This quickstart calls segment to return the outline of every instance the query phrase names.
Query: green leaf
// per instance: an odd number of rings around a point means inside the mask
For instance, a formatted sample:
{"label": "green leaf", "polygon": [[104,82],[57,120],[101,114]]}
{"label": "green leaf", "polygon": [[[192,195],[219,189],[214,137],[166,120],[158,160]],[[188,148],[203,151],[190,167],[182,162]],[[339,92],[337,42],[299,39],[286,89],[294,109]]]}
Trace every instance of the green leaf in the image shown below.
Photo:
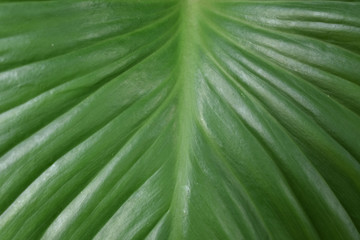
{"label": "green leaf", "polygon": [[360,2],[341,1],[232,1],[189,0],[169,1],[162,0],[46,1],[1,1],[0,6],[0,240],[117,239],[176,239],[203,240],[300,239],[360,239]]}

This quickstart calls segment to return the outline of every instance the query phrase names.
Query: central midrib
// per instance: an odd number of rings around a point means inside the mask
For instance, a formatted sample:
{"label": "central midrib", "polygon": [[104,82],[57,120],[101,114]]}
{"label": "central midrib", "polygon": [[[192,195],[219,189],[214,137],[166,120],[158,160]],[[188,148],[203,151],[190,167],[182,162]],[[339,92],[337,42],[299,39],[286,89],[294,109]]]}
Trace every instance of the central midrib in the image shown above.
{"label": "central midrib", "polygon": [[176,180],[173,197],[171,205],[172,222],[171,227],[170,239],[183,239],[187,235],[188,227],[188,205],[191,193],[191,175],[192,167],[190,153],[193,137],[194,123],[193,119],[195,110],[195,84],[198,55],[196,49],[196,45],[198,37],[198,22],[197,18],[198,4],[198,0],[185,0],[181,3],[180,26],[179,55],[178,96],[178,105],[176,129],[177,139],[177,150],[175,170]]}

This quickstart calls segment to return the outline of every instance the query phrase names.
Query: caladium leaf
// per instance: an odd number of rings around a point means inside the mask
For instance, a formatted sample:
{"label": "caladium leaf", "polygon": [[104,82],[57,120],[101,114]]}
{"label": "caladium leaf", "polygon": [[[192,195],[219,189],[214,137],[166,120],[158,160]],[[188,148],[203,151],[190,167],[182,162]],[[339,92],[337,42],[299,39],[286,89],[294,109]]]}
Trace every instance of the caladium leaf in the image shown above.
{"label": "caladium leaf", "polygon": [[340,1],[226,1],[189,0],[171,1],[92,0],[88,1],[0,1],[0,239],[41,239],[45,240],[68,239],[247,239],[360,239],[360,3]]}

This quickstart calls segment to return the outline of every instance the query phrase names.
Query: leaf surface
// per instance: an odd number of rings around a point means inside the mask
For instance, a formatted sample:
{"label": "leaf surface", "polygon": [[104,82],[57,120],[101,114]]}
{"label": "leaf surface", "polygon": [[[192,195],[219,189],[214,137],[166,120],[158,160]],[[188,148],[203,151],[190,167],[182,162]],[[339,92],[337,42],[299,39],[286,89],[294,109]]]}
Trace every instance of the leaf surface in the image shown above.
{"label": "leaf surface", "polygon": [[0,239],[52,239],[202,239],[275,239],[360,239],[360,3],[343,1],[209,1],[202,0],[155,1],[94,1],[0,1]]}

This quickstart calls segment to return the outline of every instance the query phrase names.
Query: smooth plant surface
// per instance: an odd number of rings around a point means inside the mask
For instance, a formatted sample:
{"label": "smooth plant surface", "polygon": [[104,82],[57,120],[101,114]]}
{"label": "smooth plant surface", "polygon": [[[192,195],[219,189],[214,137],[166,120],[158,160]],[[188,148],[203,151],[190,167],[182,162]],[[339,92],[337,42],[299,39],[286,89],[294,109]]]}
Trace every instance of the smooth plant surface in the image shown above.
{"label": "smooth plant surface", "polygon": [[257,240],[360,239],[360,3],[349,1],[300,1],[182,0],[176,1],[156,0],[22,1],[0,0],[0,240],[7,240],[112,240],[149,239],[166,240]]}

